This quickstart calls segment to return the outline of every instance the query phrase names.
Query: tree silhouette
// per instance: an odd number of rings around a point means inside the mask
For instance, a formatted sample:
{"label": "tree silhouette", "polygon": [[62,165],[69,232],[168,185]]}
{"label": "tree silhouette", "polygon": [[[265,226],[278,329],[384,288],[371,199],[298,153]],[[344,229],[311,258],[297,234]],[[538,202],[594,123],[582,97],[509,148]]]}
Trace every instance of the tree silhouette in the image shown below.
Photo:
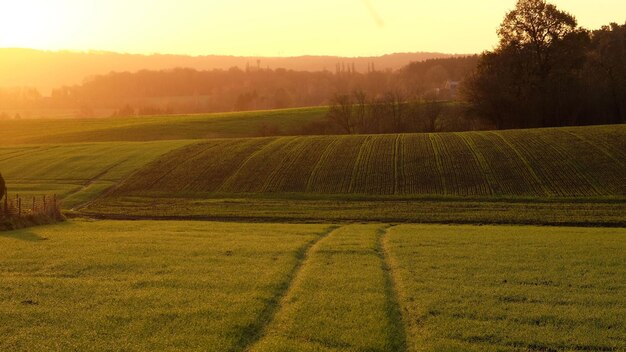
{"label": "tree silhouette", "polygon": [[598,30],[592,32],[592,49],[589,55],[586,71],[586,78],[594,88],[592,91],[595,96],[592,96],[597,102],[606,106],[604,114],[610,118],[605,122],[618,123],[626,122],[626,23],[622,25],[613,23]]}
{"label": "tree silhouette", "polygon": [[577,104],[574,98],[583,91],[579,74],[583,68],[590,40],[589,33],[578,27],[576,19],[571,15],[558,9],[544,0],[518,0],[515,9],[506,15],[498,31],[500,42],[498,47],[492,52],[485,52],[474,76],[466,83],[466,97],[476,105],[480,113],[494,122],[498,128],[554,126],[574,123],[564,119],[577,113],[574,108]]}

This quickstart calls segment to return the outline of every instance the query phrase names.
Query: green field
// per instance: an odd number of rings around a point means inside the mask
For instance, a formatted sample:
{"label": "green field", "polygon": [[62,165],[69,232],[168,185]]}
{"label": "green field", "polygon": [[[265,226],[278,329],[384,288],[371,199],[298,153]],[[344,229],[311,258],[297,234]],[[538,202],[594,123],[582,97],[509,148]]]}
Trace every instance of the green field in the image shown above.
{"label": "green field", "polygon": [[0,145],[33,144],[45,144],[118,141],[142,141],[196,139],[223,137],[246,137],[259,135],[260,131],[265,124],[276,127],[284,134],[294,134],[304,125],[309,122],[324,119],[327,109],[323,107],[308,108],[245,112],[189,115],[157,116],[115,118],[51,119],[0,120],[0,131],[3,131],[3,136],[0,140]]}
{"label": "green field", "polygon": [[379,224],[338,226],[157,221],[79,221],[0,233],[0,351],[115,350],[142,351],[166,350],[255,351],[626,351],[626,230],[508,226],[387,225]]}
{"label": "green field", "polygon": [[259,332],[290,279],[301,255],[312,243],[329,231],[327,225],[229,224],[190,222],[96,222],[81,221],[0,234],[0,335],[0,351],[89,350],[125,350],[136,351],[209,349],[216,351],[240,350],[254,334]]}
{"label": "green field", "polygon": [[494,227],[401,225],[390,229],[385,239],[385,247],[389,254],[393,275],[396,282],[406,326],[409,351],[625,351],[626,345],[626,230],[528,227]]}
{"label": "green field", "polygon": [[159,142],[136,143],[128,142],[45,145],[0,147],[0,169],[7,182],[7,187],[12,195],[18,194],[26,197],[43,194],[55,194],[64,199],[65,207],[69,208],[92,199],[136,170],[171,150],[182,147],[190,142],[184,141],[163,141]]}
{"label": "green field", "polygon": [[619,200],[612,201],[598,200],[513,200],[491,201],[483,199],[440,199],[418,198],[397,199],[391,198],[354,198],[321,196],[317,197],[291,197],[278,194],[277,198],[257,197],[233,197],[218,195],[213,198],[199,199],[189,198],[117,197],[102,199],[81,210],[81,214],[92,217],[110,219],[215,220],[246,221],[307,222],[402,222],[475,224],[518,224],[626,227],[626,202]]}
{"label": "green field", "polygon": [[304,263],[302,270],[283,300],[274,320],[267,328],[264,335],[250,351],[322,351],[345,350],[368,351],[399,351],[403,346],[403,332],[399,330],[400,315],[394,297],[390,296],[392,288],[388,286],[384,260],[381,256],[380,238],[383,228],[379,225],[350,225],[338,229],[317,243]]}
{"label": "green field", "polygon": [[[10,195],[58,194],[72,219],[64,223],[0,233],[0,351],[64,351],[68,350],[191,351],[626,351],[626,125],[502,131],[424,134],[240,138],[253,135],[264,122],[278,123],[286,130],[323,116],[323,108],[202,116],[0,122],[0,128],[8,127],[9,136],[0,142],[0,170],[7,180]],[[451,224],[515,224],[511,226],[483,226]],[[562,227],[533,227],[520,224],[554,225]]]}
{"label": "green field", "polygon": [[626,126],[593,127],[489,132],[356,136],[295,137],[213,140],[188,146],[157,160],[122,183],[116,193],[124,195],[148,195],[158,193],[178,195],[204,195],[212,193],[288,193],[500,197],[626,197]]}
{"label": "green field", "polygon": [[358,136],[328,136],[228,139],[216,139],[192,144],[173,151],[155,160],[123,180],[104,197],[82,210],[86,215],[128,219],[136,217],[171,219],[302,221],[351,221],[589,225],[626,226],[626,125],[550,129],[453,133]]}
{"label": "green field", "polygon": [[296,221],[351,221],[530,224],[624,226],[626,222],[626,125],[527,130],[426,134],[244,138],[139,142],[111,142],[0,146],[0,169],[7,180],[10,193],[28,197],[41,194],[56,194],[62,198],[65,209],[79,208],[88,216],[119,218],[155,218],[174,219]]}

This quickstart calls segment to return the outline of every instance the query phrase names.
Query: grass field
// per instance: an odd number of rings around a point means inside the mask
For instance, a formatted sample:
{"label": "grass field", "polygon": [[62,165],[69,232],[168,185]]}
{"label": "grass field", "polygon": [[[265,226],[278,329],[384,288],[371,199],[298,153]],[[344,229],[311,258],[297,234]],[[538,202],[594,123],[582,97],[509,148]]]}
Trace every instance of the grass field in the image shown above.
{"label": "grass field", "polygon": [[409,351],[626,351],[626,230],[524,227],[494,227],[401,225],[390,229],[385,239],[385,248],[389,253],[392,271],[396,280],[407,333]]}
{"label": "grass field", "polygon": [[37,210],[35,196],[56,194],[62,201],[66,222],[0,233],[0,351],[38,351],[416,352],[437,351],[534,352],[607,351],[626,352],[626,125],[573,127],[518,130],[420,134],[296,136],[307,124],[325,119],[328,107],[234,113],[94,119],[29,119],[0,121],[0,171],[6,180],[11,200],[22,196],[26,203],[0,213],[0,229],[65,220],[61,215]]}
{"label": "grass field", "polygon": [[559,351],[626,351],[626,230],[508,226],[387,225],[383,224],[332,226],[328,225],[264,224],[163,221],[80,221],[0,234],[0,350],[17,351],[79,350],[83,351],[120,349],[132,351],[174,350],[237,351]]}
{"label": "grass field", "polygon": [[330,229],[325,225],[233,224],[191,222],[92,222],[81,221],[0,234],[0,345],[0,350],[9,351],[125,350],[129,351],[190,350],[236,351],[245,346],[250,338],[260,331],[288,282],[303,252]]}
{"label": "grass field", "polygon": [[279,193],[462,196],[534,198],[559,197],[626,197],[626,125],[615,126],[486,132],[360,136],[290,137],[229,140],[213,140],[188,146],[157,160],[124,182],[117,193],[124,195],[150,195],[158,192],[179,195],[218,193]]}
{"label": "grass field", "polygon": [[587,225],[626,226],[626,125],[512,131],[361,136],[329,136],[229,139],[216,139],[188,145],[157,159],[122,181],[104,197],[83,210],[85,214],[117,218],[150,217],[169,219],[304,221],[351,221]]}
{"label": "grass field", "polygon": [[81,214],[88,216],[115,219],[166,219],[254,221],[301,222],[410,222],[433,223],[482,224],[516,224],[598,226],[617,226],[626,227],[626,202],[622,200],[609,201],[601,200],[563,200],[543,201],[539,200],[499,201],[485,199],[373,198],[347,198],[343,196],[295,197],[291,195],[276,195],[276,198],[258,197],[238,197],[218,195],[214,198],[195,199],[191,198],[115,197],[96,202],[81,210]]}
{"label": "grass field", "polygon": [[[390,135],[285,137],[136,142],[105,142],[0,146],[0,169],[7,180],[10,192],[28,197],[41,194],[56,194],[63,198],[66,210],[88,204],[83,213],[95,216],[163,217],[214,220],[224,219],[286,221],[349,221],[549,224],[558,225],[577,224],[623,226],[626,222],[626,125],[512,131]],[[91,202],[110,188],[105,198]]]}
{"label": "grass field", "polygon": [[171,150],[181,147],[189,143],[184,141],[162,141],[160,142],[134,143],[128,142],[22,146],[0,147],[0,169],[7,182],[8,188],[12,195],[19,194],[26,197],[34,195],[47,194],[56,194],[64,199],[65,207],[69,208],[93,198],[131,173]]}
{"label": "grass field", "polygon": [[398,351],[404,347],[402,332],[398,330],[398,321],[400,317],[394,297],[389,297],[384,262],[381,253],[379,238],[382,232],[382,225],[349,225],[336,230],[316,244],[303,266],[302,270],[284,299],[275,319],[268,327],[262,339],[250,351],[334,351],[338,350],[371,351]]}
{"label": "grass field", "polygon": [[220,137],[245,137],[257,135],[262,127],[269,124],[286,133],[294,133],[300,127],[309,122],[324,119],[327,109],[323,107],[245,112],[190,115],[156,116],[118,118],[62,119],[0,120],[0,131],[3,131],[3,136],[0,140],[0,145],[33,144],[52,144],[86,142],[167,140],[200,139]]}

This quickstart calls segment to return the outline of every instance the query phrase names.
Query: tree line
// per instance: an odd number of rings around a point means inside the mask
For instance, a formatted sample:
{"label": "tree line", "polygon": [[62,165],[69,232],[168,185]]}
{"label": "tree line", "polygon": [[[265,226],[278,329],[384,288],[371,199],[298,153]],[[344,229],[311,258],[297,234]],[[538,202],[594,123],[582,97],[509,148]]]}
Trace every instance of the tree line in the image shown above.
{"label": "tree line", "polygon": [[[626,25],[613,24],[591,31],[579,27],[574,16],[559,10],[544,0],[519,0],[514,10],[507,14],[498,31],[500,42],[496,50],[484,52],[479,58],[449,59],[447,67],[426,68],[419,63],[411,64],[402,70],[405,80],[404,90],[388,92],[378,97],[368,96],[365,92],[357,90],[349,94],[336,94],[331,104],[325,127],[332,132],[353,134],[366,133],[428,132],[485,129],[500,129],[622,123],[626,122]],[[462,81],[459,86],[459,99],[468,104],[452,104],[436,100],[450,98],[450,92],[435,88],[450,80],[450,76]],[[475,64],[469,74],[463,61]]]}
{"label": "tree line", "polygon": [[479,115],[489,120],[499,129],[577,125],[626,123],[626,24],[620,25],[614,23],[593,31],[578,26],[576,18],[544,0],[519,0],[514,10],[506,15],[498,31],[500,42],[496,49],[483,54],[475,71],[465,82],[463,88],[465,99],[470,102]]}
{"label": "tree line", "polygon": [[325,120],[312,122],[302,128],[298,134],[370,134],[403,133],[444,132],[491,129],[488,122],[475,115],[468,104],[460,101],[443,101],[411,95],[398,91],[390,92],[378,97],[372,97],[361,91],[356,91],[350,94],[338,94],[333,98]]}
{"label": "tree line", "polygon": [[[373,133],[424,132],[492,128],[498,129],[621,123],[626,122],[626,25],[612,24],[596,30],[589,30],[579,26],[574,16],[543,0],[519,0],[514,10],[508,12],[498,30],[499,42],[497,48],[480,55],[429,60],[412,63],[396,71],[377,71],[373,66],[365,73],[358,72],[350,65],[338,65],[334,72],[329,71],[309,72],[252,67],[202,71],[182,68],[161,71],[115,72],[86,79],[83,84],[55,89],[50,97],[44,97],[35,90],[27,89],[0,92],[0,107],[76,108],[83,117],[93,116],[93,110],[99,108],[114,109],[117,116],[239,111],[329,105],[328,118],[302,127],[302,133]],[[10,117],[0,111],[0,119]]]}
{"label": "tree line", "polygon": [[447,80],[460,81],[476,67],[478,58],[474,56],[443,59],[435,59],[414,63],[395,71],[378,71],[373,67],[367,72],[359,73],[348,65],[341,66],[334,71],[309,72],[255,67],[202,71],[184,68],[157,71],[145,70],[134,72],[113,72],[88,78],[82,84],[54,89],[50,97],[45,97],[32,89],[0,90],[0,106],[19,108],[74,108],[85,117],[92,115],[94,110],[104,108],[115,109],[117,115],[143,115],[238,111],[329,105],[336,94],[349,94],[354,91],[361,91],[372,97],[381,98],[390,92],[399,91],[405,92],[407,96],[423,95],[436,96],[443,100],[452,98],[443,88]]}

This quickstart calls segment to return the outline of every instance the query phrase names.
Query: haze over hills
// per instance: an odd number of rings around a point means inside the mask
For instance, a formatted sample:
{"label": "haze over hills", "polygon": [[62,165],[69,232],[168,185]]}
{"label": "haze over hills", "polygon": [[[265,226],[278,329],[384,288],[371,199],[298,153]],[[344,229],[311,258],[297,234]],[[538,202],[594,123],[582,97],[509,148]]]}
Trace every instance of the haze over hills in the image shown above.
{"label": "haze over hills", "polygon": [[412,62],[436,58],[442,58],[454,56],[450,54],[418,52],[414,53],[398,53],[375,57],[302,56],[298,57],[248,57],[217,55],[193,56],[158,54],[151,55],[127,54],[108,52],[95,52],[47,51],[16,48],[0,48],[0,88],[13,87],[30,87],[39,89],[42,94],[48,94],[51,89],[66,85],[72,85],[82,83],[84,79],[90,76],[117,71],[160,70],[180,67],[191,68],[199,70],[226,69],[236,66],[242,69],[259,66],[263,68],[269,67],[273,69],[280,68],[301,71],[319,71],[328,70],[334,72],[338,64],[351,69],[353,64],[356,71],[365,73],[372,64],[376,70],[398,69]]}

